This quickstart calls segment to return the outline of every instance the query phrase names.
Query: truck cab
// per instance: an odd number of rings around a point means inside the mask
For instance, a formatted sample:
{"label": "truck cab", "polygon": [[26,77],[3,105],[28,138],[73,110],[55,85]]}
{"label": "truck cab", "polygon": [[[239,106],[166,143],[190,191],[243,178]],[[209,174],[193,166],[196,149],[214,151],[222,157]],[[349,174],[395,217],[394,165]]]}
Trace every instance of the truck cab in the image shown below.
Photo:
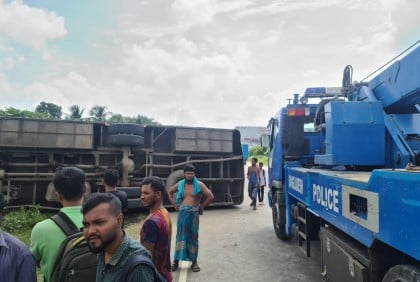
{"label": "truck cab", "polygon": [[[263,141],[262,146],[270,148],[269,163],[269,182],[276,188],[281,188],[285,180],[284,176],[285,168],[291,166],[313,167],[316,166],[314,160],[316,155],[320,155],[325,153],[325,124],[321,122],[325,120],[325,111],[323,106],[326,102],[339,101],[343,95],[338,87],[312,87],[306,89],[304,95],[299,98],[299,94],[295,94],[293,100],[279,111],[269,122],[269,135],[262,139]],[[320,103],[308,103],[310,99]]]}

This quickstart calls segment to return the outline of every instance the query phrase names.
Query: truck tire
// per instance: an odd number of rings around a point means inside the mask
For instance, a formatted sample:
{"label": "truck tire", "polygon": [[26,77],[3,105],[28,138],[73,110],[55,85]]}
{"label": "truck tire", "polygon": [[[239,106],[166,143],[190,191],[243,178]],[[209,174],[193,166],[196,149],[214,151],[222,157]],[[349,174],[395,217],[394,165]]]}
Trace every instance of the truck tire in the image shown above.
{"label": "truck tire", "polygon": [[144,144],[144,137],[142,136],[127,134],[118,134],[116,135],[112,135],[108,136],[108,140],[109,144],[117,146],[140,146]]}
{"label": "truck tire", "polygon": [[182,170],[176,170],[170,174],[166,180],[166,182],[165,186],[167,191],[175,184],[180,180],[184,178],[184,171]]}
{"label": "truck tire", "polygon": [[109,125],[108,130],[109,135],[123,134],[127,134],[138,135],[143,136],[144,132],[144,127],[143,125],[128,123],[115,123],[117,124],[113,124]]}
{"label": "truck tire", "polygon": [[420,267],[415,265],[396,265],[388,270],[384,277],[382,281],[385,282],[398,282],[396,281],[405,282],[409,282],[420,281]]}
{"label": "truck tire", "polygon": [[284,192],[282,192],[276,191],[273,195],[273,199],[272,216],[274,229],[276,234],[279,239],[285,241],[290,240],[290,238],[286,233],[286,229],[285,227],[286,223],[285,198]]}

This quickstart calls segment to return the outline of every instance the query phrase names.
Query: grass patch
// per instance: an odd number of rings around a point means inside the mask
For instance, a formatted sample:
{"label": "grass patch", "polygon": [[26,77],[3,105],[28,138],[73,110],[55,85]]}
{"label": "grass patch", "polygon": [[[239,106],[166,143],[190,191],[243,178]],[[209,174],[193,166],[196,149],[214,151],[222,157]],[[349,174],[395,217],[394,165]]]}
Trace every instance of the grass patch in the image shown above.
{"label": "grass patch", "polygon": [[[23,207],[21,208],[7,211],[6,215],[4,216],[3,221],[1,226],[2,230],[11,234],[16,237],[29,246],[30,240],[31,231],[34,225],[39,222],[50,217],[57,212],[51,211],[45,211],[38,208],[25,208]],[[137,211],[129,212],[125,219],[125,227],[128,228],[131,226],[135,227],[140,222],[146,218],[148,214],[148,211],[139,210]]]}
{"label": "grass patch", "polygon": [[2,230],[9,233],[13,235],[29,246],[31,230],[36,223],[50,217],[53,214],[50,212],[43,212],[38,208],[26,208],[22,207],[22,208],[14,210],[8,211],[3,219],[2,226]]}
{"label": "grass patch", "polygon": [[[35,224],[47,218],[51,217],[55,213],[50,211],[46,212],[41,211],[39,208],[25,208],[23,207],[19,209],[8,210],[2,221],[1,228],[2,230],[11,234],[29,246],[30,244],[30,238],[32,229]],[[37,268],[37,281],[43,281],[43,277],[41,272],[39,268]]]}

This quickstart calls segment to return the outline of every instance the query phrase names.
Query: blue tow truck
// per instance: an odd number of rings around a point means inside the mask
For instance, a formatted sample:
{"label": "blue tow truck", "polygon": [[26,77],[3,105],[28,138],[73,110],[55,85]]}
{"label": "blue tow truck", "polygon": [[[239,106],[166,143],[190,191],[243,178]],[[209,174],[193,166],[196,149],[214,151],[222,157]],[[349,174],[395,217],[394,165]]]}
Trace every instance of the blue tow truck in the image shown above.
{"label": "blue tow truck", "polygon": [[269,165],[269,183],[272,199],[272,216],[275,233],[280,240],[297,239],[297,244],[307,256],[311,256],[311,242],[319,241],[321,250],[321,275],[328,281],[420,281],[420,47],[418,42],[373,75],[369,81],[352,82],[352,66],[344,68],[342,87],[308,87],[303,95],[295,94],[293,100],[269,120],[269,134],[261,137],[261,146],[270,148]]}

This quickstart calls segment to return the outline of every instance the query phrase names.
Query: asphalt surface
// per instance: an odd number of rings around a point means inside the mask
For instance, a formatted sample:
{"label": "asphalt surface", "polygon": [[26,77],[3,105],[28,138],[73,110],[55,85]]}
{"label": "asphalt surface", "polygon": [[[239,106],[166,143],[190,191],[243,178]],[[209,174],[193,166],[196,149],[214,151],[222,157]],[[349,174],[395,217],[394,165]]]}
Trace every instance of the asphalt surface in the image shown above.
{"label": "asphalt surface", "polygon": [[[256,212],[249,207],[250,201],[246,195],[244,203],[238,206],[223,208],[218,207],[206,210],[200,219],[198,264],[201,268],[200,272],[191,272],[190,263],[182,262],[179,270],[173,273],[174,281],[269,281],[322,281],[320,273],[320,266],[319,243],[314,243],[312,249],[312,257],[308,258],[297,246],[297,242],[293,241],[287,242],[280,241],[276,236],[272,224],[271,211],[265,198],[265,206],[257,206]],[[173,227],[172,250],[172,257],[175,243],[177,213],[171,210],[171,215]],[[129,227],[132,237],[138,238],[139,223]]]}

